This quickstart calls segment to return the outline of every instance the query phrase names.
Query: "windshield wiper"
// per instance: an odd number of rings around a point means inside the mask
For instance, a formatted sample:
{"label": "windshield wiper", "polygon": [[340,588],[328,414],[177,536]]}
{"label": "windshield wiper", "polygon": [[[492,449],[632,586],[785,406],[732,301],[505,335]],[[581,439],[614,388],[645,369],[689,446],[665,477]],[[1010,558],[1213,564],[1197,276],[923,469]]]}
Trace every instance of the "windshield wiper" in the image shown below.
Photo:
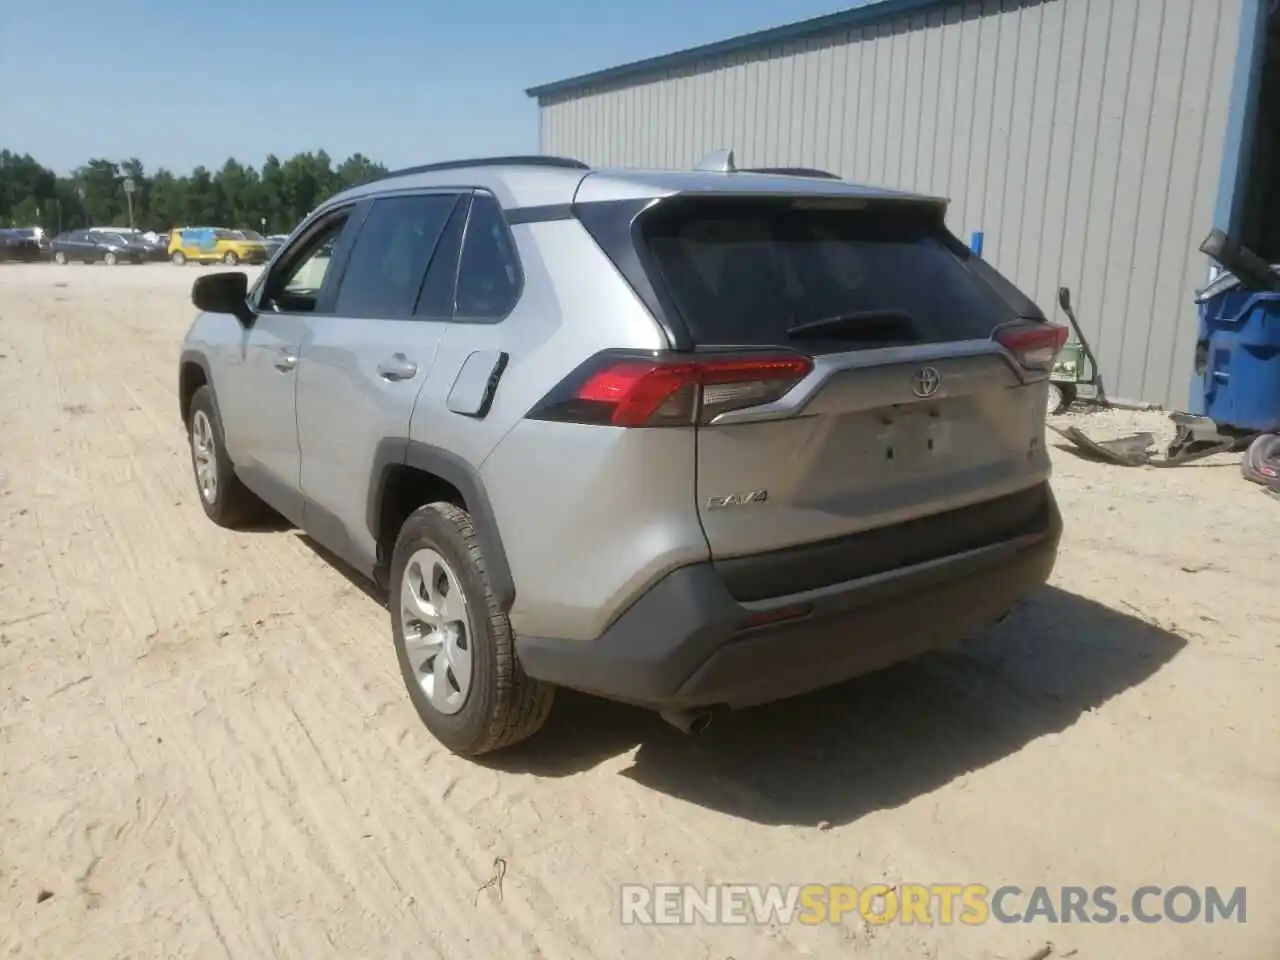
{"label": "windshield wiper", "polygon": [[885,338],[914,340],[915,318],[903,310],[881,309],[839,314],[797,324],[788,328],[786,332],[792,338],[831,336],[854,334],[859,339],[875,340]]}

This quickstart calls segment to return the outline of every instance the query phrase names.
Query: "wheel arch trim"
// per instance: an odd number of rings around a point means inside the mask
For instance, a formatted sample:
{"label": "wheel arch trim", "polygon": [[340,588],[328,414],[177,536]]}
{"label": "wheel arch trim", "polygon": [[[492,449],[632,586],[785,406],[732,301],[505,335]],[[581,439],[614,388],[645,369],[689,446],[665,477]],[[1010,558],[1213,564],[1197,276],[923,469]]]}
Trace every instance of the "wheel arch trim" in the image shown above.
{"label": "wheel arch trim", "polygon": [[194,365],[200,368],[204,376],[205,383],[214,389],[216,403],[216,391],[214,387],[210,364],[207,357],[202,351],[192,348],[184,348],[180,354],[179,369],[178,400],[180,417],[185,428],[187,411],[182,389],[182,371],[189,365]]}
{"label": "wheel arch trim", "polygon": [[516,592],[512,574],[491,502],[478,470],[465,460],[446,450],[421,442],[399,437],[388,437],[378,442],[370,475],[367,515],[368,530],[376,543],[379,539],[384,496],[390,475],[396,467],[407,467],[439,477],[459,491],[474,522],[476,536],[484,553],[487,574],[493,594],[504,611],[509,611],[515,600]]}

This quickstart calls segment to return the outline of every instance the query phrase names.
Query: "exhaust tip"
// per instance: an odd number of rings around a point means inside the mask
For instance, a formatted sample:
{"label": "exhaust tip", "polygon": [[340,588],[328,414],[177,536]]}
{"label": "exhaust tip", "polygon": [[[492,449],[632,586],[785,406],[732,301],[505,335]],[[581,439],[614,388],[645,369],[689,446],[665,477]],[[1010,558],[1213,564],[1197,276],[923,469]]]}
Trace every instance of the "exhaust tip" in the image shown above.
{"label": "exhaust tip", "polygon": [[713,719],[713,714],[709,711],[697,714],[690,720],[688,732],[692,735],[699,735],[709,727]]}
{"label": "exhaust tip", "polygon": [[679,710],[661,711],[659,716],[686,735],[695,736],[704,732],[711,723],[714,717],[713,711],[707,709],[697,709],[693,710]]}

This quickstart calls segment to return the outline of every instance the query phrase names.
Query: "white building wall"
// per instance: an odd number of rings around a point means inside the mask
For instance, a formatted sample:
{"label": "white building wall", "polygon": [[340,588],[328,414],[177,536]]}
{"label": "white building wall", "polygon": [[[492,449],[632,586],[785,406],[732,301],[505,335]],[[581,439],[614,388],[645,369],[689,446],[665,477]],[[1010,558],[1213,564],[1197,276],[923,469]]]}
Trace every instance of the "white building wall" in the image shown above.
{"label": "white building wall", "polygon": [[1110,395],[1185,407],[1195,341],[1194,290],[1205,281],[1206,262],[1196,249],[1212,226],[1239,33],[1242,0],[971,0],[779,46],[746,50],[668,72],[551,96],[541,101],[541,148],[598,165],[689,167],[710,150],[733,146],[740,166],[805,166],[826,169],[852,180],[950,197],[950,227],[966,241],[973,230],[985,233],[984,255],[1054,316],[1059,285],[1071,287],[1078,317],[1099,358]]}

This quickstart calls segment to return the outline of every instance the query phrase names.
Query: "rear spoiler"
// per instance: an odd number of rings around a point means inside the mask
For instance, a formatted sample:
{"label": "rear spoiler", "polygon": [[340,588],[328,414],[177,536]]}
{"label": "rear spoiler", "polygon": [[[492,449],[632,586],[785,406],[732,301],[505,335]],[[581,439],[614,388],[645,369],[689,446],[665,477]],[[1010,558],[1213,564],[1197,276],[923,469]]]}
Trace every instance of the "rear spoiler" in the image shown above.
{"label": "rear spoiler", "polygon": [[1017,314],[1018,319],[1047,322],[1047,318],[1041,308],[1016,286],[950,231],[946,230],[945,236],[947,244],[968,270],[989,287]]}

